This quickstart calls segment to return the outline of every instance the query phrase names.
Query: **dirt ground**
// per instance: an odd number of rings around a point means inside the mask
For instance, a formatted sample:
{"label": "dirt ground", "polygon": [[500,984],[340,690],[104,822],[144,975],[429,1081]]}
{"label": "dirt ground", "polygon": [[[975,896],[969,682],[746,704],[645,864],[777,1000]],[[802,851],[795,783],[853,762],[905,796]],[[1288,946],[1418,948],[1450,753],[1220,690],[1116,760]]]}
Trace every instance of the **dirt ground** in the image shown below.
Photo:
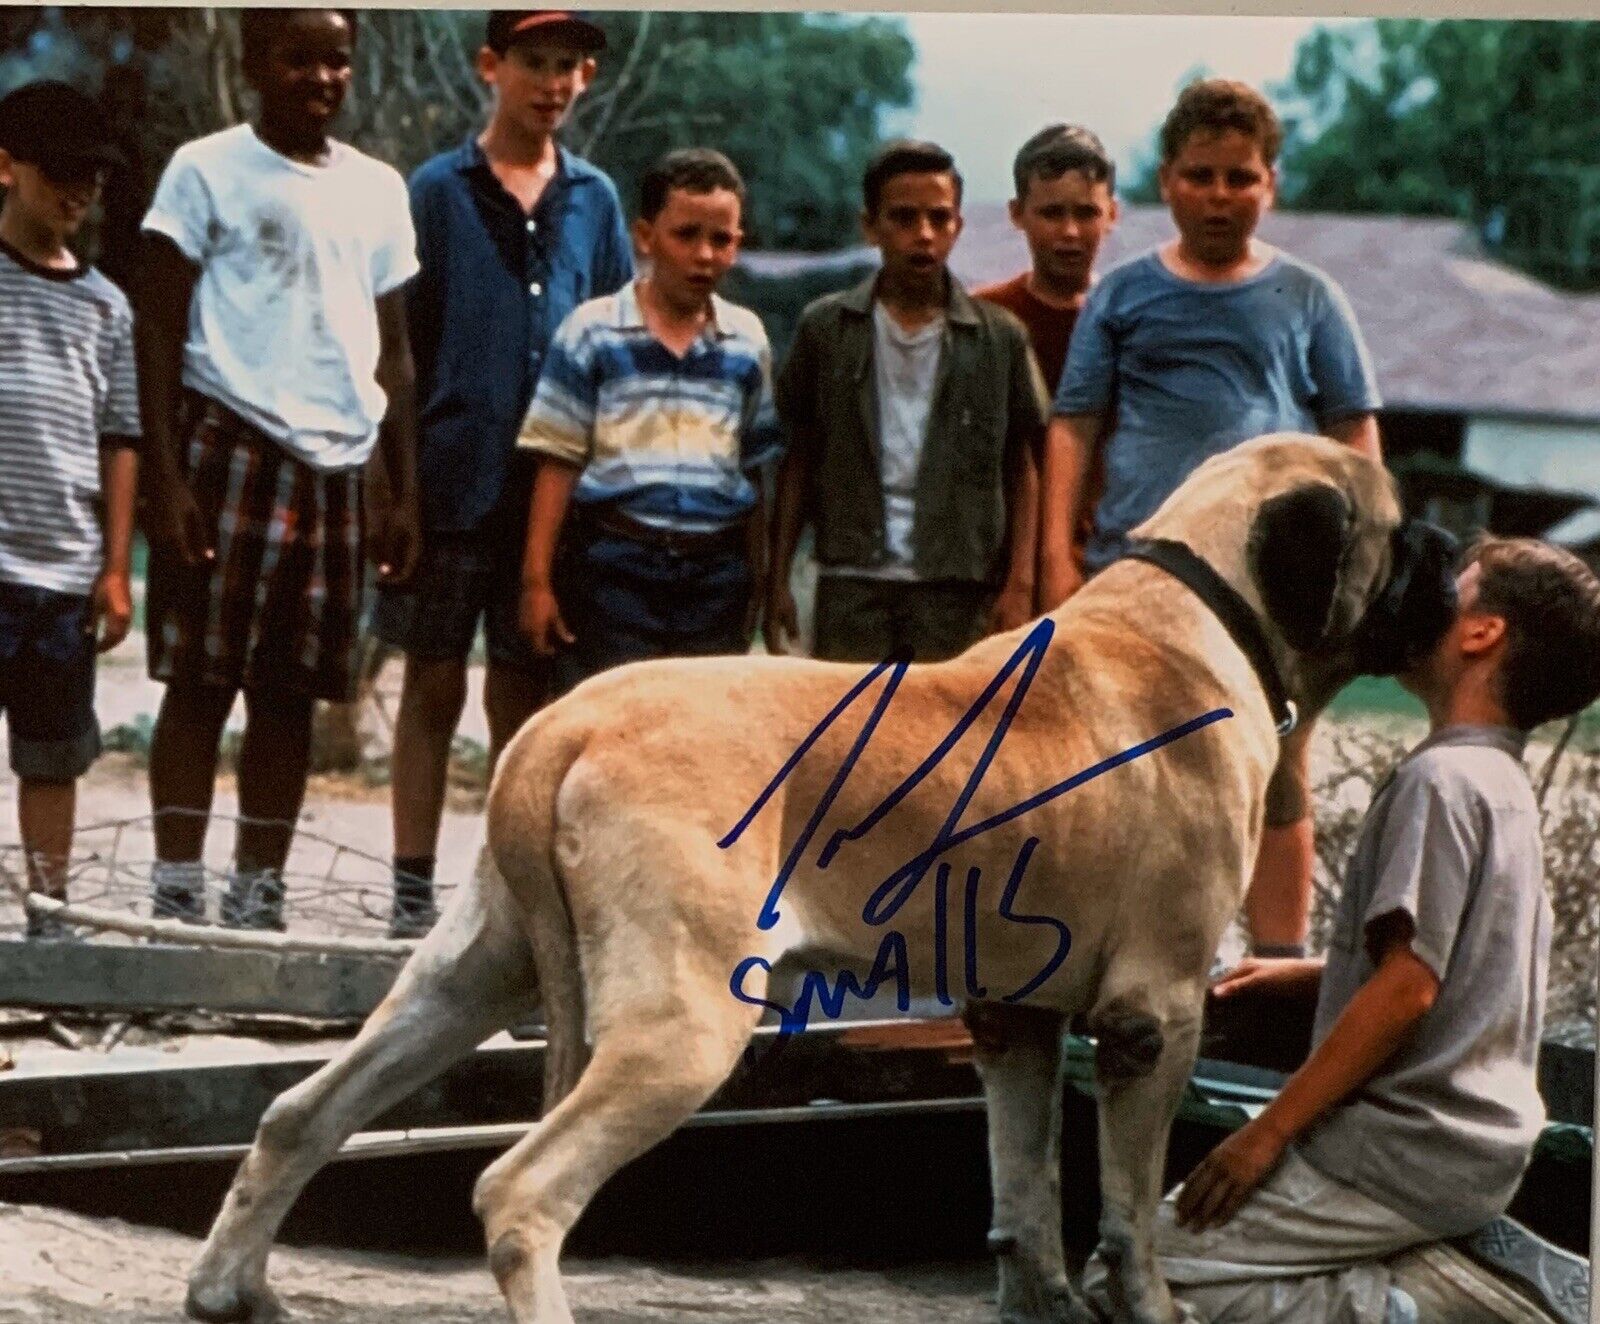
{"label": "dirt ground", "polygon": [[[763,1324],[920,1324],[935,1317],[943,1324],[975,1324],[992,1321],[992,1270],[987,1263],[891,1269],[883,1272],[827,1269],[794,1261],[662,1267],[621,1259],[573,1261],[563,1266],[578,1324],[629,1324],[666,1321],[759,1321]],[[199,1243],[177,1234],[35,1207],[0,1204],[0,1324],[172,1324],[181,1317],[182,1284]],[[280,1248],[272,1260],[271,1279],[292,1319],[307,1324],[391,1324],[398,1319],[436,1324],[499,1324],[505,1317],[498,1293],[481,1259],[405,1257]]]}

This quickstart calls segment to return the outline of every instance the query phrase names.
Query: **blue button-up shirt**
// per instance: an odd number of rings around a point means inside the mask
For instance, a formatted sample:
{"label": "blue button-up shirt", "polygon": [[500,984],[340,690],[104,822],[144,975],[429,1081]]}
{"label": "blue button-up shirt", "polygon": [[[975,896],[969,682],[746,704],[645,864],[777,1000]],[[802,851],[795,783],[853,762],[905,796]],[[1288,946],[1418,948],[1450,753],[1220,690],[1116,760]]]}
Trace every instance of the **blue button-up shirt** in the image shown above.
{"label": "blue button-up shirt", "polygon": [[557,327],[581,302],[621,289],[633,275],[632,249],[615,187],[607,175],[559,147],[557,171],[529,215],[499,183],[475,137],[419,166],[409,184],[422,271],[407,287],[408,322],[416,366],[419,415],[418,477],[424,527],[437,532],[477,529],[506,491],[517,435],[539,377],[546,349]]}

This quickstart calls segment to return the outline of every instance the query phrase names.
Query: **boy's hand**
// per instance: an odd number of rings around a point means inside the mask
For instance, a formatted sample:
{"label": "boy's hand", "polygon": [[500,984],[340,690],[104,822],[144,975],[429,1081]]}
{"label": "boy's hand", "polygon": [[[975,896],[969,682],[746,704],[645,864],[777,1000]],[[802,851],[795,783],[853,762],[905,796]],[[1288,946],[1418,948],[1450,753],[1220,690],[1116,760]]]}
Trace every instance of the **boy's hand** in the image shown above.
{"label": "boy's hand", "polygon": [[1038,590],[1038,606],[1041,614],[1053,611],[1082,587],[1084,579],[1075,562],[1070,555],[1058,561],[1049,557],[1041,564]]}
{"label": "boy's hand", "polygon": [[177,473],[158,477],[153,473],[145,510],[145,530],[148,540],[166,554],[191,567],[214,558],[215,553],[207,537],[207,531],[198,506],[185,480]]}
{"label": "boy's hand", "polygon": [[763,628],[763,641],[768,652],[775,655],[784,655],[790,653],[799,636],[797,608],[792,593],[787,583],[775,583],[768,590]]}
{"label": "boy's hand", "polygon": [[129,630],[133,614],[129,576],[125,573],[105,571],[96,579],[93,589],[89,634],[98,636],[95,651],[103,653],[114,647],[125,638]]}
{"label": "boy's hand", "polygon": [[763,576],[757,575],[753,577],[744,620],[744,634],[747,640],[753,639],[761,622],[763,609],[767,597],[766,584]]}
{"label": "boy's hand", "polygon": [[1032,585],[1008,581],[1002,588],[989,609],[988,626],[990,633],[1004,633],[1026,624],[1033,616],[1034,594]]}
{"label": "boy's hand", "polygon": [[1226,1224],[1279,1161],[1287,1143],[1257,1117],[1222,1142],[1202,1161],[1184,1184],[1177,1198],[1175,1211],[1178,1224],[1195,1233]]}
{"label": "boy's hand", "polygon": [[382,582],[400,585],[410,578],[415,569],[420,553],[420,519],[415,493],[395,498],[383,472],[382,463],[370,464],[366,471],[366,551],[368,558],[377,568]]}
{"label": "boy's hand", "polygon": [[1320,959],[1308,958],[1304,959],[1247,957],[1212,983],[1211,992],[1217,998],[1225,998],[1241,992],[1263,992],[1283,996],[1315,991],[1324,967]]}
{"label": "boy's hand", "polygon": [[524,584],[519,611],[519,622],[524,633],[530,641],[536,654],[546,656],[554,653],[556,642],[569,645],[575,641],[575,637],[564,622],[557,599],[550,585],[542,583]]}
{"label": "boy's hand", "polygon": [[381,579],[388,583],[401,584],[409,580],[414,572],[420,556],[420,534],[418,513],[412,501],[391,507],[386,514],[386,524],[379,553],[374,559]]}

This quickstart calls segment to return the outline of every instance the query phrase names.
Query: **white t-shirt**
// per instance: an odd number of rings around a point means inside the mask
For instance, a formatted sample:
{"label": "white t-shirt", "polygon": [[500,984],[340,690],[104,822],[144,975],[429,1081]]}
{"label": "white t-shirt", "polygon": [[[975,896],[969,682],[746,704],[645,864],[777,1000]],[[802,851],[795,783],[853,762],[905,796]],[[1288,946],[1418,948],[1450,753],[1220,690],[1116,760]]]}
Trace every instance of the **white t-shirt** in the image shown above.
{"label": "white t-shirt", "polygon": [[916,581],[912,540],[916,487],[946,322],[942,314],[914,332],[907,333],[879,302],[874,301],[874,364],[879,430],[881,480],[884,493],[886,560],[880,565],[868,567],[827,566],[825,573],[901,581]]}
{"label": "white t-shirt", "polygon": [[379,341],[375,303],[418,271],[415,239],[405,182],[394,168],[334,141],[326,164],[312,166],[286,158],[262,142],[247,123],[189,142],[178,149],[164,173],[143,227],[170,239],[201,271],[191,306],[183,372],[184,384],[221,402],[312,466],[326,471],[362,464],[370,454],[387,405],[375,378]]}

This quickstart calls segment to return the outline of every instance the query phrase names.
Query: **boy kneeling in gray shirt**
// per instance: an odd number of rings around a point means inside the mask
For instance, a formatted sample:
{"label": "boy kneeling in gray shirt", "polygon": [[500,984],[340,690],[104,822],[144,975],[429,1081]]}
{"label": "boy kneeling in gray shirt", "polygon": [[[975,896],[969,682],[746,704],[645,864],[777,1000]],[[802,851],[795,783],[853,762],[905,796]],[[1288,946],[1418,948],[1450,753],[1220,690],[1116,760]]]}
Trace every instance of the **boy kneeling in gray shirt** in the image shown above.
{"label": "boy kneeling in gray shirt", "polygon": [[[1530,539],[1484,539],[1471,551],[1459,580],[1459,617],[1439,645],[1399,678],[1427,707],[1431,731],[1378,789],[1352,854],[1326,960],[1248,959],[1219,980],[1214,993],[1319,991],[1312,1054],[1264,1111],[1216,1148],[1159,1211],[1154,1246],[1172,1291],[1214,1324],[1282,1320],[1396,1324],[1417,1320],[1543,1320],[1550,1316],[1491,1275],[1472,1274],[1465,1258],[1443,1267],[1439,1240],[1471,1234],[1505,1211],[1518,1188],[1546,1115],[1535,1081],[1553,917],[1544,881],[1538,810],[1521,754],[1531,728],[1580,710],[1600,694],[1600,582],[1575,556]],[[1093,1260],[1084,1283],[1092,1295],[1104,1293],[1105,1274]]]}

